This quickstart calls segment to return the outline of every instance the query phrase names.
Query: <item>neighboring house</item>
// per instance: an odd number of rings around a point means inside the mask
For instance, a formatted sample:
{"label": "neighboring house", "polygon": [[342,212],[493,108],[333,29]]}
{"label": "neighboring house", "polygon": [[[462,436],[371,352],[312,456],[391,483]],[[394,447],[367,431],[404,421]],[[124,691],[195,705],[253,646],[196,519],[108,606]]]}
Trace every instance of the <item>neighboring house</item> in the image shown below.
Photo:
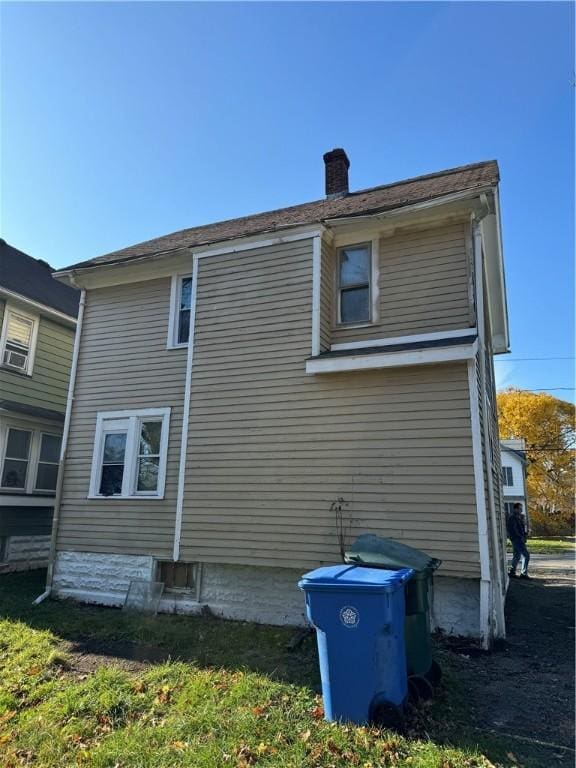
{"label": "neighboring house", "polygon": [[524,439],[509,439],[500,441],[502,472],[502,480],[504,504],[506,515],[511,515],[513,504],[517,502],[521,504],[524,516],[529,527],[529,516],[527,503],[526,482],[526,472],[527,468],[526,447]]}
{"label": "neighboring house", "polygon": [[68,386],[80,292],[53,279],[51,267],[46,262],[32,258],[0,239],[0,571],[46,565],[47,561]]}
{"label": "neighboring house", "polygon": [[304,623],[304,600],[296,585],[303,571],[340,560],[335,507],[341,505],[347,541],[364,532],[381,534],[424,549],[443,560],[434,588],[434,621],[448,631],[490,639],[504,634],[505,552],[492,354],[509,350],[498,205],[498,167],[493,160],[357,192],[348,192],[348,160],[342,149],[325,155],[327,199],[182,231],[66,268],[57,277],[83,289],[85,308],[79,322],[79,353],[72,393],[61,506],[55,519],[56,557],[47,582],[57,596],[121,605],[130,578],[161,579],[167,584],[161,610],[198,611],[203,604],[221,616],[281,624]]}

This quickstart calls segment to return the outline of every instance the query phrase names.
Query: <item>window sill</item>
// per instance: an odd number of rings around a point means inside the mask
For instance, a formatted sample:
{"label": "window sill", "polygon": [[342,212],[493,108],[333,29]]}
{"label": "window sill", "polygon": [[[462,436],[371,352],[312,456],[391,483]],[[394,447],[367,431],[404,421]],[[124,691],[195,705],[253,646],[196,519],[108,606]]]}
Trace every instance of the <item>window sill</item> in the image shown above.
{"label": "window sill", "polygon": [[340,323],[332,327],[332,331],[336,331],[344,329],[357,329],[374,327],[378,324],[372,320],[368,322],[358,323]]}
{"label": "window sill", "polygon": [[136,500],[140,501],[149,500],[155,500],[155,501],[164,499],[164,495],[110,495],[108,496],[96,494],[89,494],[86,498],[89,500]]}
{"label": "window sill", "polygon": [[32,376],[32,372],[27,372],[21,371],[9,366],[0,363],[0,370],[4,371],[9,372],[18,376],[29,378],[33,377]]}
{"label": "window sill", "polygon": [[185,343],[181,344],[168,344],[166,348],[167,350],[186,349],[187,349],[189,345],[188,343]]}

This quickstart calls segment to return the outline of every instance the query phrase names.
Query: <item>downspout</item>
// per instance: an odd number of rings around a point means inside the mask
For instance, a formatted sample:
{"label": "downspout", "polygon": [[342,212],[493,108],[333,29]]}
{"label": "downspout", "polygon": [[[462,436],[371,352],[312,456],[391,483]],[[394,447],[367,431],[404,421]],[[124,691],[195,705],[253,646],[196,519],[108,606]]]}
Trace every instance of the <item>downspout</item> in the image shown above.
{"label": "downspout", "polygon": [[[494,486],[492,470],[493,458],[490,453],[490,431],[489,422],[496,414],[496,402],[493,403],[493,412],[488,413],[487,386],[485,323],[484,318],[483,264],[482,235],[479,221],[474,227],[474,248],[478,301],[482,302],[482,324],[478,323],[479,352],[480,356],[479,365],[480,371],[482,402],[482,429],[484,436],[484,458],[487,474],[488,498],[489,506],[486,512],[489,518],[492,537],[493,556],[496,572],[496,585],[493,584],[492,595],[493,607],[496,625],[496,636],[505,638],[505,625],[504,602],[501,588],[504,581],[505,564],[500,560],[499,543],[501,533],[498,529],[496,514]],[[496,446],[497,434],[493,434],[493,450],[499,450],[499,441]]]}
{"label": "downspout", "polygon": [[190,325],[185,378],[185,386],[179,468],[173,551],[173,561],[178,562],[180,555],[180,545],[182,525],[186,463],[189,427],[193,358],[194,348],[195,320],[197,297],[197,292],[199,265],[199,255],[193,255],[193,268],[191,294]]}
{"label": "downspout", "polygon": [[72,409],[74,398],[74,393],[85,305],[86,295],[86,290],[82,288],[80,297],[78,318],[74,343],[66,408],[61,447],[59,469],[54,502],[52,528],[47,573],[46,590],[33,601],[33,605],[38,605],[51,594],[53,581],[58,529],[62,495],[64,474]]}

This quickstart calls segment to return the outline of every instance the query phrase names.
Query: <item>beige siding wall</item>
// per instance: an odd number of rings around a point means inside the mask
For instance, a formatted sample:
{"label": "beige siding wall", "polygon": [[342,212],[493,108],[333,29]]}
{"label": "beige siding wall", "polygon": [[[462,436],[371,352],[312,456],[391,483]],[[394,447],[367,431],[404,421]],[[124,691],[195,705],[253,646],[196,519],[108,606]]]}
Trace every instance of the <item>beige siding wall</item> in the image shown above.
{"label": "beige siding wall", "polygon": [[[0,391],[2,399],[9,400],[28,405],[64,413],[65,409],[74,338],[74,330],[61,325],[44,317],[40,317],[39,322],[36,349],[32,374],[31,376],[0,368]],[[4,302],[0,301],[0,327],[4,316]]]}
{"label": "beige siding wall", "polygon": [[[332,343],[336,343],[383,338],[437,331],[465,328],[474,325],[474,315],[469,296],[470,275],[471,265],[466,241],[469,225],[463,222],[422,231],[400,234],[380,240],[379,313],[379,321],[368,327],[350,328],[334,327],[332,333]],[[330,273],[326,278],[333,286],[333,278]]]}
{"label": "beige siding wall", "polygon": [[[169,314],[170,280],[165,278],[156,280],[88,291],[87,297],[73,407],[58,540],[58,549],[135,554],[152,554],[164,557],[172,554],[186,359],[186,349],[166,350]],[[91,466],[97,411],[161,407],[171,406],[169,449],[164,500],[88,499]]]}
{"label": "beige siding wall", "polygon": [[181,555],[186,560],[287,566],[305,568],[337,560],[339,549],[332,503],[343,497],[352,535],[367,531],[398,538],[443,559],[442,572],[448,575],[479,576],[479,563],[466,363],[381,371],[306,377],[303,365],[310,352],[312,243],[307,241],[233,255],[200,260],[196,332]]}
{"label": "beige siding wall", "polygon": [[334,282],[333,279],[334,261],[333,250],[329,244],[324,240],[322,240],[321,255],[321,300],[320,309],[321,313],[320,326],[320,346],[321,352],[329,350],[331,342],[331,331],[333,315]]}

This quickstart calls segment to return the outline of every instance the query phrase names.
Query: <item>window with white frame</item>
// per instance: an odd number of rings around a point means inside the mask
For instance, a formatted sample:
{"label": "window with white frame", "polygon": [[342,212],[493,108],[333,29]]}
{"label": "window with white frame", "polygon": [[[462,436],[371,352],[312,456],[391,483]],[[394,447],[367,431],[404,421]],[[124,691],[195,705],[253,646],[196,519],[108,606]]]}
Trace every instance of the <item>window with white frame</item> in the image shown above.
{"label": "window with white frame", "polygon": [[5,313],[0,342],[1,365],[12,370],[31,375],[38,327],[38,318],[16,309],[7,305]]}
{"label": "window with white frame", "polygon": [[98,413],[97,420],[90,489],[90,497],[153,498],[163,498],[164,492],[170,408]]}
{"label": "window with white frame", "polygon": [[3,489],[26,490],[30,459],[33,432],[28,430],[14,428],[10,427],[7,430],[0,485]]}
{"label": "window with white frame", "polygon": [[371,322],[372,318],[371,296],[372,256],[370,243],[344,246],[337,251],[338,324],[354,324]]}
{"label": "window with white frame", "polygon": [[61,435],[47,430],[30,429],[17,422],[0,425],[0,490],[5,491],[12,491],[28,493],[36,492],[53,494],[56,488],[60,456]]}
{"label": "window with white frame", "polygon": [[513,486],[514,482],[513,481],[513,471],[512,467],[508,466],[502,466],[502,481],[504,486]]}
{"label": "window with white frame", "polygon": [[184,346],[188,343],[190,331],[191,301],[192,295],[192,277],[188,275],[179,275],[172,278],[171,293],[171,302],[170,325],[168,345],[172,347]]}

